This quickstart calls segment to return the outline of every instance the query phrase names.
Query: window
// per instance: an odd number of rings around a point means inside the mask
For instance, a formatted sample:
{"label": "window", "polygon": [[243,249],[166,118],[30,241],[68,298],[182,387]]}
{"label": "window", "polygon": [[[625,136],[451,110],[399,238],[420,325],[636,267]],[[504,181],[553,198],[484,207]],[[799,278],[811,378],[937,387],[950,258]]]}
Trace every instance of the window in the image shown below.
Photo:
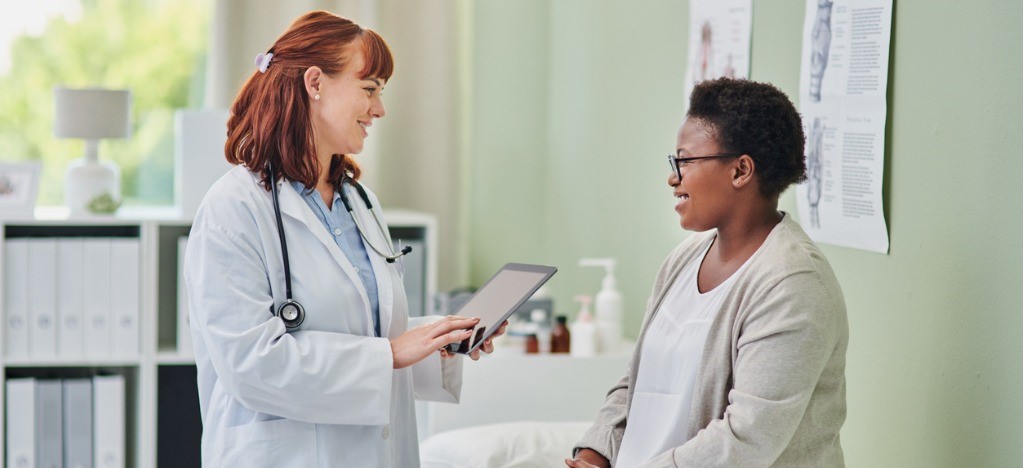
{"label": "window", "polygon": [[64,171],[69,162],[80,157],[86,151],[83,140],[55,138],[53,134],[53,90],[54,86],[124,88],[132,90],[131,138],[120,140],[103,140],[100,144],[100,158],[115,161],[122,170],[121,191],[125,205],[173,205],[174,139],[174,109],[200,106],[203,98],[206,52],[214,0],[36,0],[29,2],[4,2],[0,7],[0,103],[0,161],[40,160],[43,168],[37,205],[63,205]]}

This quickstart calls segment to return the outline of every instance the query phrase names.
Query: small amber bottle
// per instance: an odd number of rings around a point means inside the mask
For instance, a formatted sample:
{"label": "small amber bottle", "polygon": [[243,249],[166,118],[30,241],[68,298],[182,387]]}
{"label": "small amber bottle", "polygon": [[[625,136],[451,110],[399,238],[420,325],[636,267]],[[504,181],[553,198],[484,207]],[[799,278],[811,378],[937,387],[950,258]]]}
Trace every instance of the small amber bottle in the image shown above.
{"label": "small amber bottle", "polygon": [[567,317],[562,315],[556,316],[556,323],[551,332],[551,353],[570,353],[570,333],[566,325]]}
{"label": "small amber bottle", "polygon": [[525,353],[530,354],[535,354],[539,352],[539,341],[536,334],[527,334],[525,342]]}

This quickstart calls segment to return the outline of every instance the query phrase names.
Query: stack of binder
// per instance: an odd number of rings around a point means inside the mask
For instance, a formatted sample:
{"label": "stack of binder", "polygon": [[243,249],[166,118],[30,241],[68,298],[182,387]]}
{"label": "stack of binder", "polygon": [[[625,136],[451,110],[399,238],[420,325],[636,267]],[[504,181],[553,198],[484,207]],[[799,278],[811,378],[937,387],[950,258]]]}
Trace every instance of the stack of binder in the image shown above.
{"label": "stack of binder", "polygon": [[6,384],[7,421],[6,426],[7,466],[14,467],[28,466],[80,468],[123,468],[125,464],[125,385],[123,375],[113,375],[81,379],[49,379],[19,378],[9,379]]}
{"label": "stack of binder", "polygon": [[140,282],[140,244],[137,238],[12,238],[5,241],[4,309],[6,313],[5,334],[5,354],[10,359],[95,358],[136,358],[139,352]]}

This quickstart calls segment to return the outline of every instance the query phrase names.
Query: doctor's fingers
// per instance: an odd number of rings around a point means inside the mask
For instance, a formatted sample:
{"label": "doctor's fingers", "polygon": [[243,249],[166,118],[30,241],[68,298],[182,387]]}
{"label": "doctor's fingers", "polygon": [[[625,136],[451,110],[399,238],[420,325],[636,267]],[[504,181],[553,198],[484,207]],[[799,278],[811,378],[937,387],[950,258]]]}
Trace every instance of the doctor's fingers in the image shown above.
{"label": "doctor's fingers", "polygon": [[454,343],[460,343],[470,337],[472,333],[472,330],[459,329],[451,331],[448,333],[432,339],[427,346],[430,349],[439,349]]}
{"label": "doctor's fingers", "polygon": [[480,319],[476,317],[469,318],[453,316],[447,316],[440,320],[429,325],[431,337],[439,337],[443,335],[448,334],[453,331],[470,329],[474,327],[479,323]]}
{"label": "doctor's fingers", "polygon": [[509,321],[505,320],[500,327],[497,332],[493,334],[490,338],[492,339],[502,335],[506,332],[507,327],[509,326]]}
{"label": "doctor's fingers", "polygon": [[492,335],[485,340],[483,344],[475,353],[474,360],[478,360],[480,349],[483,353],[490,354],[494,352],[494,347],[493,340],[498,337],[504,334],[508,326],[508,321],[504,321],[500,328]]}

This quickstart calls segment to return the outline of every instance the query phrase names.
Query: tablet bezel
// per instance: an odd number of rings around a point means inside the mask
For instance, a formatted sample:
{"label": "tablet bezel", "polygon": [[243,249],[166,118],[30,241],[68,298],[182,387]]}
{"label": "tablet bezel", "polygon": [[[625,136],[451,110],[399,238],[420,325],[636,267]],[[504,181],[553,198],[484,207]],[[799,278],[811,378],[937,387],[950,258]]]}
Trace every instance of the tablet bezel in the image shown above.
{"label": "tablet bezel", "polygon": [[[520,297],[513,307],[503,313],[500,319],[491,324],[477,324],[473,330],[478,330],[481,325],[485,327],[481,336],[477,337],[471,336],[459,343],[451,343],[446,346],[447,351],[459,354],[469,354],[481,347],[484,342],[494,334],[503,322],[507,320],[524,303],[557,272],[557,267],[535,264],[507,263],[489,279],[452,314],[458,316],[465,306],[472,302],[473,298],[482,291],[484,291],[501,272],[509,270],[544,274],[543,278],[532,287],[527,294]],[[471,345],[469,340],[474,340]],[[474,331],[473,335],[478,334]]]}

